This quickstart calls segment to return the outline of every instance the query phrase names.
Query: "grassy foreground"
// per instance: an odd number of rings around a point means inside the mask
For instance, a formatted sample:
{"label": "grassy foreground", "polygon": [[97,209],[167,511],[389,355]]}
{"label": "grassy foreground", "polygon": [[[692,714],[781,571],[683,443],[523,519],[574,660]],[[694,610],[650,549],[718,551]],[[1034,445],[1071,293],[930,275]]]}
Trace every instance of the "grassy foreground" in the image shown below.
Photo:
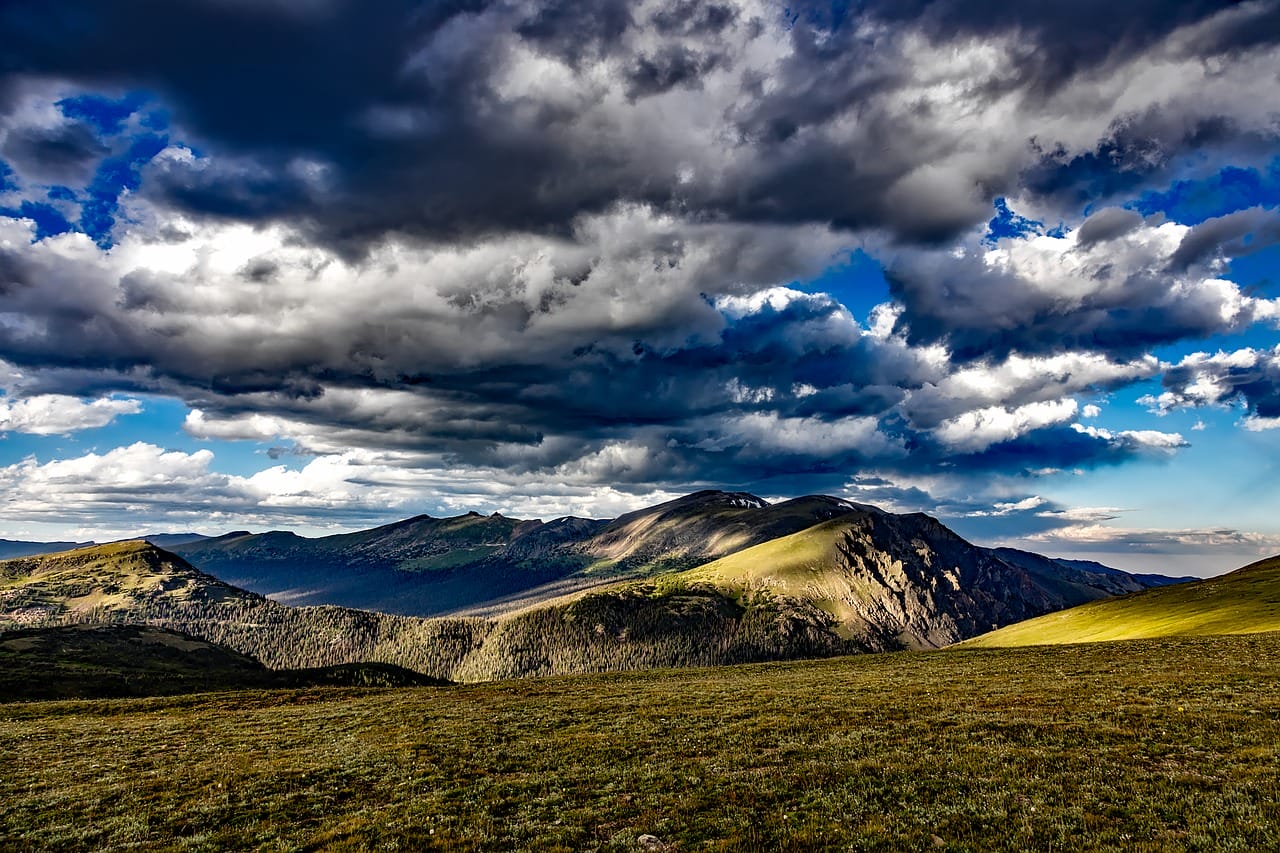
{"label": "grassy foreground", "polygon": [[1280,634],[1019,649],[909,653],[712,669],[565,677],[430,689],[319,689],[0,705],[0,849],[111,849],[637,849],[640,834],[656,835],[669,849],[1044,850],[1280,850]]}

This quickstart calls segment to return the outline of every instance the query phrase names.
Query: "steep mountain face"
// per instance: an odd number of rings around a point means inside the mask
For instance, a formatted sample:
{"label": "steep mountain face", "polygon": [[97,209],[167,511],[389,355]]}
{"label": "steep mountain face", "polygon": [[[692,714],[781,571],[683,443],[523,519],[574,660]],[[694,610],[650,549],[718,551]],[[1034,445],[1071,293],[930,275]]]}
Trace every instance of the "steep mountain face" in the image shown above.
{"label": "steep mountain face", "polygon": [[587,555],[610,566],[614,571],[632,575],[648,574],[655,571],[690,568],[715,558],[801,530],[854,509],[855,504],[827,496],[810,496],[773,504],[753,495],[737,492],[704,491],[621,516],[573,547],[574,551]]}
{"label": "steep mountain face", "polygon": [[1095,574],[1072,569],[1033,554],[1010,552],[1005,555],[972,545],[926,514],[897,515],[862,507],[804,531],[747,549],[678,576],[681,584],[708,585],[734,595],[767,592],[785,600],[811,602],[831,615],[833,631],[875,650],[940,647],[996,628],[1086,601],[1144,588],[1126,575]]}
{"label": "steep mountain face", "polygon": [[1172,585],[1164,584],[1125,597],[1104,599],[1052,613],[979,636],[964,645],[978,647],[999,647],[1090,642],[1193,635],[1238,634],[1280,631],[1280,557],[1270,558],[1217,577]]}
{"label": "steep mountain face", "polygon": [[849,593],[841,600],[872,645],[887,648],[939,647],[997,626],[1019,621],[1061,606],[1028,574],[965,541],[931,517],[919,514],[900,516],[866,512],[848,520],[834,540],[833,568],[849,578]]}

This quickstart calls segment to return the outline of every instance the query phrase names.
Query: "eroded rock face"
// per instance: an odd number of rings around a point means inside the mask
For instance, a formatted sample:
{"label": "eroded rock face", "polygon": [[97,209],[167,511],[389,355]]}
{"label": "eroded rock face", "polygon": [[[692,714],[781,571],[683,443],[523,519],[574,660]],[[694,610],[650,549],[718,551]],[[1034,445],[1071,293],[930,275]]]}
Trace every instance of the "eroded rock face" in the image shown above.
{"label": "eroded rock face", "polygon": [[898,516],[868,512],[851,516],[847,529],[837,537],[833,558],[837,572],[847,580],[848,588],[841,602],[851,615],[849,629],[874,648],[937,648],[1062,606],[1037,585],[1027,572],[960,538],[931,517],[920,514]]}

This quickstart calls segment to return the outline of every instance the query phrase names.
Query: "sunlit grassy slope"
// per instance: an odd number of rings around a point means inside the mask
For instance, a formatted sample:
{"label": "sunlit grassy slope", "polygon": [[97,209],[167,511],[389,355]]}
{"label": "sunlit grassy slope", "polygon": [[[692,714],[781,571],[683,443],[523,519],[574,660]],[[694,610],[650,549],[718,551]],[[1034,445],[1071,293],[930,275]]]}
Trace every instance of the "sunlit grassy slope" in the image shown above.
{"label": "sunlit grassy slope", "polygon": [[891,654],[794,663],[553,678],[429,689],[260,691],[155,699],[0,705],[0,850],[639,850],[641,834],[653,834],[667,850],[1073,851],[1277,850],[1280,841],[1280,634],[1032,648]]}
{"label": "sunlit grassy slope", "polygon": [[977,647],[1000,647],[1089,642],[1184,635],[1237,634],[1280,631],[1280,557],[1273,557],[1216,578],[1153,589],[1113,599],[1102,600],[1011,625],[968,641],[962,645]]}
{"label": "sunlit grassy slope", "polygon": [[767,588],[780,594],[806,597],[835,616],[839,597],[835,589],[827,590],[837,569],[832,558],[838,538],[847,528],[847,521],[835,519],[793,534],[780,537],[672,576],[667,583],[711,586],[733,596],[755,589]]}
{"label": "sunlit grassy slope", "polygon": [[103,612],[142,601],[172,604],[256,602],[261,598],[222,583],[141,539],[80,548],[64,552],[0,561],[0,595],[4,611],[13,614],[10,620],[19,624],[25,620],[33,622],[52,616]]}

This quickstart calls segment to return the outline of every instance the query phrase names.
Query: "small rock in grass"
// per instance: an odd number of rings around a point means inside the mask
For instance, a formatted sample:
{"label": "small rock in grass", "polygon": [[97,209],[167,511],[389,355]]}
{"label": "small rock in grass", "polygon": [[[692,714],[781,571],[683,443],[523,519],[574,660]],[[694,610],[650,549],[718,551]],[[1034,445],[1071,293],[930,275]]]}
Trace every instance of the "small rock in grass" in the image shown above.
{"label": "small rock in grass", "polygon": [[931,834],[931,841],[932,845],[936,848],[942,848],[946,846],[945,840],[936,834]]}
{"label": "small rock in grass", "polygon": [[659,838],[650,834],[642,834],[637,839],[637,845],[641,850],[652,851],[662,851],[667,850],[667,845]]}

